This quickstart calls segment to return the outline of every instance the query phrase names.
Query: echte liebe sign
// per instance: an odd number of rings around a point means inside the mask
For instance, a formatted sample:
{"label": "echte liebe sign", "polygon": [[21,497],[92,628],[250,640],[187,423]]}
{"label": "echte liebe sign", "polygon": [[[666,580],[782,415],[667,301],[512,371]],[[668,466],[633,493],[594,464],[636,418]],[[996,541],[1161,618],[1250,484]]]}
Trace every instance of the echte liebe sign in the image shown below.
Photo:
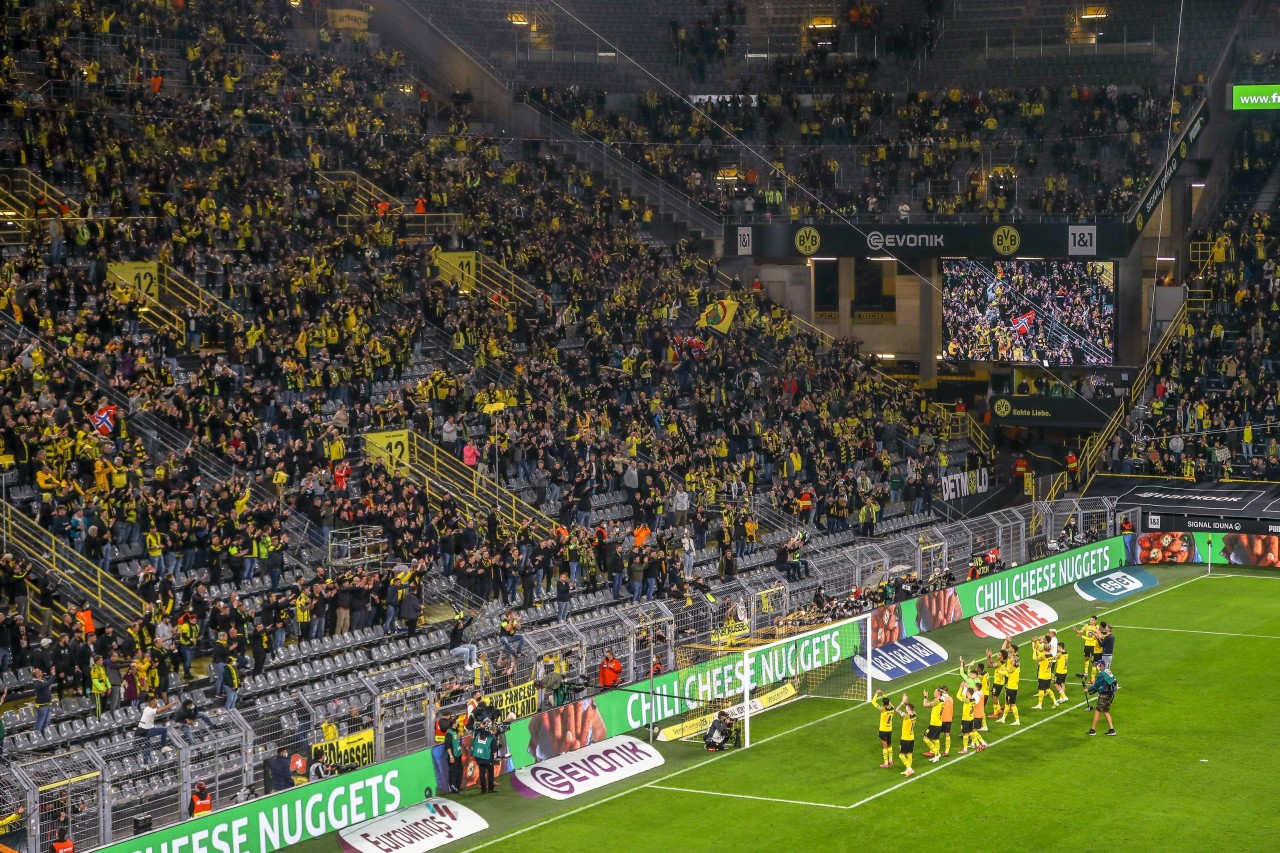
{"label": "echte liebe sign", "polygon": [[664,757],[645,742],[630,736],[620,735],[516,771],[512,785],[526,797],[544,796],[556,800],[565,800],[664,764]]}

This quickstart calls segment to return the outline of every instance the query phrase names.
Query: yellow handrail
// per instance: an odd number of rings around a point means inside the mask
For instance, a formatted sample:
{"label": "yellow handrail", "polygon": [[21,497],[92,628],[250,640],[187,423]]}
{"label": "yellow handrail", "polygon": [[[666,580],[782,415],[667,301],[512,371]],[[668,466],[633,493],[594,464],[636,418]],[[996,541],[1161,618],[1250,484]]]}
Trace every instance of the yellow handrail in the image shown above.
{"label": "yellow handrail", "polygon": [[405,213],[397,214],[393,217],[380,217],[373,211],[367,213],[351,214],[339,214],[336,219],[339,229],[349,232],[366,227],[379,219],[386,219],[393,222],[403,218],[409,237],[416,238],[424,237],[433,230],[449,228],[462,223],[463,215],[456,213]]}
{"label": "yellow handrail", "polygon": [[[60,218],[60,207],[66,205],[69,218],[80,218],[80,204],[28,168],[6,169],[4,174],[9,178],[10,184],[11,203],[15,201],[23,207],[23,218],[34,218],[36,211],[36,199],[42,195],[47,199],[50,205],[49,212],[50,217]],[[30,200],[23,200],[24,194]]]}
{"label": "yellow handrail", "polygon": [[168,264],[160,264],[161,299],[168,297],[169,302],[197,308],[198,310],[215,312],[230,320],[237,329],[243,325],[243,316],[220,298],[195,284],[195,282]]}
{"label": "yellow handrail", "polygon": [[500,484],[494,477],[483,475],[478,468],[465,465],[455,454],[412,430],[397,430],[363,435],[365,455],[378,459],[393,470],[412,479],[434,494],[449,491],[470,513],[485,512],[492,507],[497,507],[500,514],[517,526],[524,518],[533,520],[535,528],[541,535],[549,535],[556,522]]}
{"label": "yellow handrail", "polygon": [[377,212],[377,205],[384,202],[389,205],[388,214],[397,215],[404,213],[404,204],[392,195],[357,172],[344,170],[319,172],[317,176],[319,182],[335,186],[347,193],[349,201],[357,212],[363,214],[373,214]]}
{"label": "yellow handrail", "polygon": [[73,587],[81,597],[94,603],[100,611],[126,626],[143,612],[144,602],[134,591],[93,562],[87,559],[48,532],[7,502],[0,502],[0,534],[4,535],[4,548],[17,550]]}

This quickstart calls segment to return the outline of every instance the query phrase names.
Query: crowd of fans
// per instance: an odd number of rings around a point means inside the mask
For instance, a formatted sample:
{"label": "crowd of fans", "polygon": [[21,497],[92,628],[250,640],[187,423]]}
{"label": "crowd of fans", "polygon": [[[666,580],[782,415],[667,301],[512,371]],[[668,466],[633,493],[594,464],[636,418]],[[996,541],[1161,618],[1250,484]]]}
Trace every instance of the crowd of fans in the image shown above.
{"label": "crowd of fans", "polygon": [[[1182,85],[1168,108],[1156,88],[1074,85],[1011,89],[914,91],[902,96],[874,88],[874,68],[830,53],[776,59],[767,79],[746,81],[734,95],[695,101],[651,92],[638,97],[633,110],[608,109],[603,93],[531,89],[525,96],[573,126],[579,134],[601,141],[717,212],[752,217],[766,214],[796,221],[825,217],[833,210],[843,217],[974,214],[996,221],[1043,215],[1079,218],[1121,215],[1134,204],[1153,168],[1153,146],[1161,151],[1172,114],[1176,135],[1180,114],[1198,97],[1199,85]],[[984,153],[1000,168],[958,172]],[[806,192],[788,190],[785,175],[802,184]],[[759,147],[745,150],[738,139]]]}
{"label": "crowd of fans", "polygon": [[[313,639],[377,624],[415,632],[424,607],[418,584],[427,573],[451,575],[468,600],[523,606],[609,586],[617,597],[686,599],[708,584],[691,573],[695,550],[718,547],[722,579],[779,523],[869,534],[892,504],[928,508],[936,481],[951,463],[920,393],[881,381],[850,342],[821,343],[785,310],[698,259],[689,244],[663,245],[646,240],[639,204],[594,185],[589,174],[552,157],[514,160],[498,141],[469,131],[465,109],[403,108],[396,53],[344,58],[285,50],[287,15],[251,0],[196,10],[136,3],[26,8],[8,34],[24,63],[37,54],[45,76],[7,74],[13,97],[0,121],[7,165],[27,167],[80,200],[85,219],[58,216],[49,198],[27,249],[3,259],[3,450],[35,497],[24,510],[69,547],[112,574],[133,565],[143,608],[128,631],[106,630],[39,565],[1,561],[9,606],[46,624],[9,619],[0,667],[37,666],[59,691],[87,691],[107,707],[167,690],[171,673],[198,679],[203,658],[229,708],[240,684],[293,637]],[[464,509],[464,503],[361,457],[360,433],[408,425],[490,476],[529,481],[555,526]],[[147,296],[108,274],[111,263],[155,259],[214,296],[166,323]],[[541,290],[534,299],[466,289],[440,269],[440,250],[481,250]],[[334,571],[315,557],[337,529],[380,528],[387,542],[384,565]],[[367,214],[325,170],[354,169],[414,213]],[[705,304],[728,291],[742,306],[725,336],[694,327]],[[592,524],[592,497],[624,490],[633,511],[630,521]],[[457,212],[465,217],[420,241],[413,216]],[[191,439],[186,449],[150,442],[158,429]],[[29,582],[42,591],[32,610],[20,594]],[[470,625],[449,643],[464,648]]]}
{"label": "crowd of fans", "polygon": [[1059,365],[1108,365],[1114,361],[1114,280],[1110,264],[1086,261],[1003,260],[990,265],[968,260],[943,261],[943,336],[946,358],[963,361],[1044,362]]}
{"label": "crowd of fans", "polygon": [[1145,422],[1136,420],[1120,431],[1105,455],[1105,466],[1111,471],[1213,481],[1228,478],[1280,480],[1280,432],[1277,409],[1276,351],[1280,344],[1280,280],[1276,273],[1276,233],[1272,222],[1274,209],[1257,205],[1260,190],[1279,162],[1274,122],[1262,118],[1248,123],[1235,150],[1228,202],[1213,226],[1193,235],[1193,242],[1209,248],[1209,257],[1201,275],[1188,284],[1195,294],[1206,299],[1204,310],[1191,311],[1168,350],[1156,362]]}

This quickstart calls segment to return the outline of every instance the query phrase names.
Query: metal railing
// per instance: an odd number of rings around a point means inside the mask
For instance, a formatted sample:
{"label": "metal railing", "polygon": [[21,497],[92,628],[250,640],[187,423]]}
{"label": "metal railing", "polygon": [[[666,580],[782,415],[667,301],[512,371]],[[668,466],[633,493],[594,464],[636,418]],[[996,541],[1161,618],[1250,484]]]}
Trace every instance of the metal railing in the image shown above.
{"label": "metal railing", "polygon": [[137,594],[98,564],[88,559],[41,527],[25,514],[8,502],[0,501],[0,542],[5,550],[21,554],[57,579],[61,588],[75,597],[65,605],[85,600],[90,601],[101,616],[121,629],[127,628],[143,612],[144,602]]}
{"label": "metal railing", "polygon": [[367,213],[347,214],[340,214],[335,218],[338,228],[347,232],[365,229],[381,219],[394,226],[403,221],[405,233],[409,239],[421,240],[438,230],[451,228],[462,224],[464,218],[462,214],[454,213],[405,213],[395,214],[392,218],[378,215],[375,210]]}
{"label": "metal railing", "polygon": [[683,221],[691,229],[700,230],[706,239],[720,239],[724,232],[724,218],[634,162],[619,154],[606,143],[581,136],[571,127],[548,111],[533,103],[523,101],[524,105],[537,119],[539,134],[555,140],[566,147],[571,155],[588,169],[598,171],[610,179],[618,180],[633,196],[642,197],[659,212]]}
{"label": "metal railing", "polygon": [[[1088,438],[1079,456],[1079,462],[1082,480],[1080,491],[1082,495],[1087,491],[1097,473],[1098,461],[1135,408],[1145,398],[1146,386],[1152,376],[1156,362],[1177,339],[1188,314],[1188,301],[1184,300],[1150,353],[1145,363],[1131,384],[1126,399],[1101,430]],[[1055,475],[1049,488],[1043,496],[1044,501],[1051,502],[1061,498],[1072,486],[1070,472],[1063,471]],[[1037,531],[1042,520],[1038,516],[1033,519],[1033,529]]]}
{"label": "metal railing", "polygon": [[324,187],[336,188],[346,196],[354,211],[360,215],[368,215],[379,214],[379,204],[387,204],[387,209],[381,212],[387,215],[397,216],[404,213],[404,203],[356,171],[324,171],[317,174],[317,183]]}
{"label": "metal railing", "polygon": [[37,210],[36,200],[43,196],[48,202],[47,212],[50,217],[61,217],[60,209],[65,206],[69,217],[80,218],[80,203],[26,167],[0,171],[0,189],[6,190],[10,196],[9,201],[19,203],[23,218],[35,218]]}
{"label": "metal railing", "polygon": [[[150,817],[153,829],[182,822],[194,782],[205,781],[215,812],[242,802],[250,785],[263,791],[264,761],[281,749],[307,757],[335,728],[339,737],[369,737],[374,745],[368,760],[384,760],[432,749],[437,715],[462,709],[477,678],[444,648],[446,634],[435,628],[412,637],[390,637],[360,652],[338,644],[295,659],[253,702],[235,710],[205,708],[214,725],[181,726],[162,717],[157,725],[169,731],[169,750],[136,736],[137,712],[129,708],[59,720],[53,738],[33,738],[28,731],[11,732],[11,772],[0,775],[0,810],[9,813],[21,803],[31,815],[44,815],[64,796],[84,806],[72,816],[73,839],[85,850],[133,837],[136,819]],[[620,659],[624,685],[644,681],[656,664],[666,672],[786,634],[778,619],[809,601],[820,583],[833,595],[917,572],[926,582],[934,571],[962,580],[971,559],[998,549],[1000,559],[1015,567],[1047,553],[1047,537],[1029,533],[1033,512],[1053,531],[1074,518],[1077,528],[1106,538],[1116,532],[1115,499],[1097,498],[1022,507],[817,556],[812,577],[790,585],[768,570],[717,586],[715,603],[702,596],[642,602],[581,614],[564,623],[524,630],[525,654],[512,669],[497,667],[477,682],[500,710],[526,719],[551,704],[540,683],[551,669],[585,678],[587,696],[597,691],[595,666],[607,650]],[[484,636],[471,636],[484,660],[504,657],[493,625]],[[21,853],[47,850],[55,824],[42,822]],[[52,755],[39,751],[64,740],[79,744]]]}
{"label": "metal railing", "polygon": [[410,429],[366,434],[362,437],[365,454],[380,461],[390,469],[409,477],[437,495],[447,490],[471,513],[485,513],[494,508],[514,525],[530,519],[541,536],[548,536],[556,525],[555,521],[502,485],[497,478],[497,472],[486,473],[488,466],[483,460],[473,467],[465,464],[451,451]]}

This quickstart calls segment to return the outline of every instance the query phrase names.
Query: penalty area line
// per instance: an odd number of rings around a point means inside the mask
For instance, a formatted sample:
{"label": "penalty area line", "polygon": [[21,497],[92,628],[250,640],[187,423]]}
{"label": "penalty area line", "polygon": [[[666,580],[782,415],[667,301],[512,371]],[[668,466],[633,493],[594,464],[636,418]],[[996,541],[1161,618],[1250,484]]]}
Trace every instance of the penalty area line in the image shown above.
{"label": "penalty area line", "polygon": [[819,802],[803,801],[734,793],[670,786],[652,783],[645,787],[667,791],[760,801],[778,804],[784,804],[828,808],[842,810],[848,806]]}

